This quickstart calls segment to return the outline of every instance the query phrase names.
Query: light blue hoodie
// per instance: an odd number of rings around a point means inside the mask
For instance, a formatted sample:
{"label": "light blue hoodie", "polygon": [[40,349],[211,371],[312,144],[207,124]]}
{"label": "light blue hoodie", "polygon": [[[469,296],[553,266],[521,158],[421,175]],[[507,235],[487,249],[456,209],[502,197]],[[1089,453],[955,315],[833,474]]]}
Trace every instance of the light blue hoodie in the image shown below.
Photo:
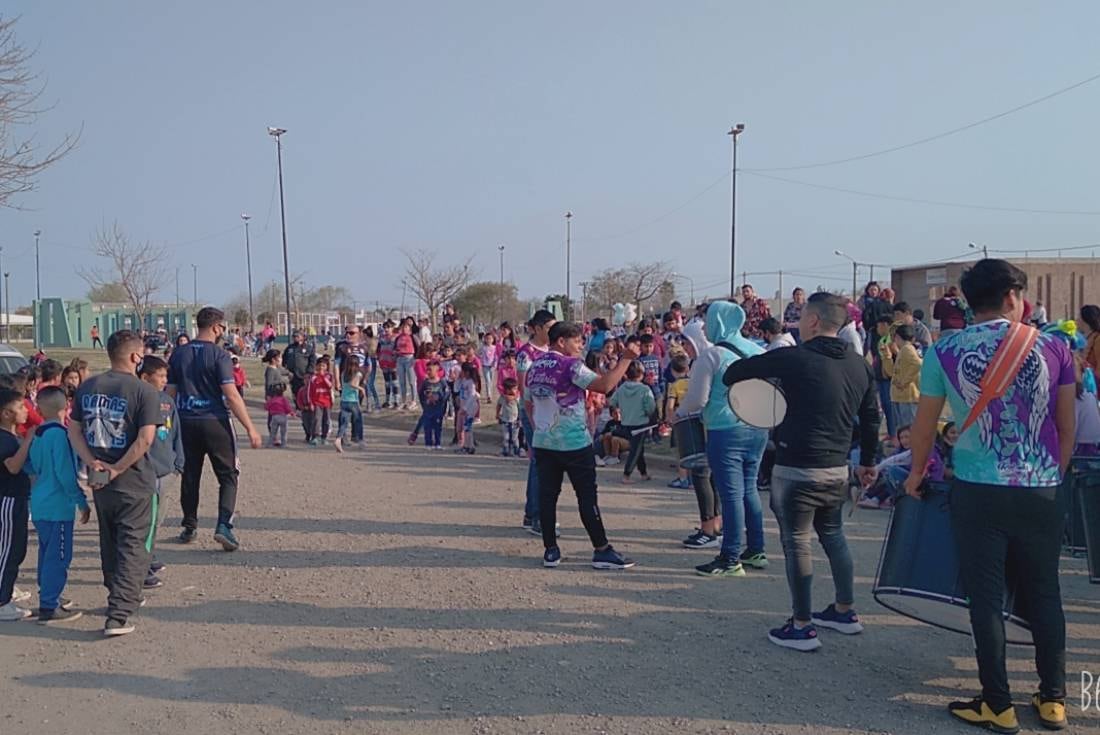
{"label": "light blue hoodie", "polygon": [[[741,335],[741,329],[745,321],[745,313],[739,305],[728,301],[711,302],[707,309],[705,326],[707,339],[713,344],[704,354],[703,359],[708,380],[702,375],[698,376],[709,384],[702,416],[704,424],[709,430],[731,429],[743,425],[730,408],[728,400],[728,389],[721,380],[728,366],[740,358],[727,348],[718,346],[720,342],[730,343],[748,357],[762,354],[765,350]],[[694,382],[696,374],[694,369],[691,377]]]}

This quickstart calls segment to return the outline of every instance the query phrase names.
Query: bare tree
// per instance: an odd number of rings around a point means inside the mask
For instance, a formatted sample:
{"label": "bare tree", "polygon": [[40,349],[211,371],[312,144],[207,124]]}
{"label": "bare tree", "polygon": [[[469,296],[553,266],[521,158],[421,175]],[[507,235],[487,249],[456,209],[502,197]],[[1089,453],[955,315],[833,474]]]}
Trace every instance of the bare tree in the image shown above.
{"label": "bare tree", "polygon": [[641,263],[633,262],[622,268],[609,269],[595,275],[591,280],[588,290],[588,305],[592,314],[610,314],[614,303],[634,304],[643,314],[645,303],[661,292],[671,278],[672,269],[666,262]]}
{"label": "bare tree", "polygon": [[408,288],[422,301],[429,312],[433,333],[435,330],[439,309],[451,300],[466,287],[470,274],[470,266],[472,256],[459,265],[444,267],[435,267],[436,253],[422,249],[413,252],[403,251],[407,259],[406,274]]}
{"label": "bare tree", "polygon": [[38,147],[33,134],[22,138],[17,132],[18,128],[32,125],[45,110],[39,105],[44,87],[38,81],[37,75],[30,71],[29,63],[34,54],[20,44],[14,32],[14,27],[17,19],[0,17],[0,206],[15,207],[11,202],[13,196],[34,190],[39,174],[70,152],[78,143],[79,133],[66,135],[57,146],[43,151]]}
{"label": "bare tree", "polygon": [[80,275],[92,289],[102,288],[110,284],[118,284],[125,292],[127,300],[134,312],[140,329],[145,329],[145,318],[150,309],[153,297],[166,280],[167,272],[168,253],[165,247],[148,242],[136,243],[131,241],[118,223],[114,222],[109,226],[101,226],[93,236],[92,249],[95,255],[108,261],[109,265],[102,269],[82,269]]}

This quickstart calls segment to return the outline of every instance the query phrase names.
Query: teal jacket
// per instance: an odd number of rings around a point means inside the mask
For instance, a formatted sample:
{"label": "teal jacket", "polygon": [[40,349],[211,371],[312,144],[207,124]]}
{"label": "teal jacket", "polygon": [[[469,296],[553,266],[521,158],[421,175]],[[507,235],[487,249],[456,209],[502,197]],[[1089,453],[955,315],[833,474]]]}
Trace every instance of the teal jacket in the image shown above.
{"label": "teal jacket", "polygon": [[643,426],[649,424],[651,415],[656,409],[655,399],[651,388],[643,383],[632,381],[626,381],[617,388],[611,398],[610,403],[611,407],[619,407],[622,413],[621,423],[625,426]]}
{"label": "teal jacket", "polygon": [[741,335],[741,329],[745,321],[745,313],[738,304],[727,301],[715,301],[707,307],[705,327],[707,338],[712,344],[693,367],[691,375],[692,384],[698,378],[706,399],[702,417],[705,426],[711,430],[731,429],[743,425],[730,408],[728,400],[728,388],[722,383],[722,377],[730,364],[740,359],[735,353],[717,344],[723,342],[731,344],[747,356],[762,354],[765,350]]}
{"label": "teal jacket", "polygon": [[74,521],[76,508],[83,510],[88,508],[87,500],[77,481],[75,452],[71,449],[66,428],[54,419],[43,424],[36,429],[35,436],[29,449],[25,470],[29,474],[34,476],[30,502],[32,519],[38,521]]}

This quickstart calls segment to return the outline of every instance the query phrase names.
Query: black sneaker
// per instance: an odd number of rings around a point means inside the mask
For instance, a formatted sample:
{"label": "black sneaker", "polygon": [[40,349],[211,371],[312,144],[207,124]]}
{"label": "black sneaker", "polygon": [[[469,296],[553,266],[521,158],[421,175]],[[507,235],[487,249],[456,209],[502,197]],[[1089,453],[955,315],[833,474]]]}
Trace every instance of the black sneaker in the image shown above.
{"label": "black sneaker", "polygon": [[83,613],[79,611],[66,610],[60,607],[55,609],[51,609],[39,608],[37,622],[42,625],[75,621],[81,618]]}
{"label": "black sneaker", "polygon": [[107,620],[103,631],[105,636],[110,637],[126,635],[134,631],[135,627],[132,622],[119,620],[111,618]]}
{"label": "black sneaker", "polygon": [[166,569],[166,565],[158,560],[155,560],[150,563],[149,569],[150,573],[154,574],[158,574]]}
{"label": "black sneaker", "polygon": [[155,589],[163,586],[164,582],[158,578],[155,574],[148,574],[143,583],[143,589]]}
{"label": "black sneaker", "polygon": [[555,546],[545,550],[543,560],[543,566],[549,568],[554,568],[559,566],[561,561],[562,556],[560,550],[557,546]]}
{"label": "black sneaker", "polygon": [[698,531],[685,539],[682,543],[685,548],[694,549],[717,548],[722,543],[719,537],[710,535],[701,531]]}
{"label": "black sneaker", "polygon": [[730,559],[719,554],[712,562],[694,567],[698,575],[706,577],[742,577],[746,576],[744,568],[740,561]]}
{"label": "black sneaker", "polygon": [[531,531],[532,526],[532,521],[530,517],[524,515],[521,527],[525,530]]}
{"label": "black sneaker", "polygon": [[177,542],[184,544],[192,543],[195,540],[197,533],[195,528],[184,527],[177,537]]}
{"label": "black sneaker", "polygon": [[999,712],[994,711],[991,706],[979,696],[971,700],[951,702],[948,706],[949,713],[956,718],[968,724],[975,725],[994,732],[1009,735],[1019,732],[1020,728],[1015,712],[1014,707],[1010,705]]}

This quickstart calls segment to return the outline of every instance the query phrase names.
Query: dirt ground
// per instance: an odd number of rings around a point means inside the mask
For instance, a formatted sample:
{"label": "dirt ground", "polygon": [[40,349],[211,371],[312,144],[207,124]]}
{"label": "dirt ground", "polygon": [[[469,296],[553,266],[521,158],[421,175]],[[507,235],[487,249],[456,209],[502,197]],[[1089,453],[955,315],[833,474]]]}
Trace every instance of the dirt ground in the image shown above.
{"label": "dirt ground", "polygon": [[[157,554],[167,565],[164,588],[150,592],[134,634],[110,641],[100,636],[105,595],[99,579],[95,524],[78,528],[69,594],[88,615],[64,628],[14,622],[0,626],[0,733],[105,735],[119,733],[430,733],[943,733],[961,731],[943,711],[946,701],[978,688],[970,640],[890,614],[871,600],[870,589],[887,519],[883,512],[859,511],[846,524],[857,568],[857,604],[868,630],[854,638],[822,631],[823,650],[811,655],[780,649],[767,642],[766,631],[790,615],[775,521],[765,512],[770,569],[739,580],[707,580],[691,573],[712,551],[686,551],[678,545],[697,519],[692,491],[666,489],[668,462],[654,462],[656,481],[625,488],[615,468],[601,470],[601,504],[613,544],[638,560],[636,569],[599,573],[588,566],[590,550],[570,495],[561,502],[563,565],[556,571],[540,568],[541,542],[520,529],[526,464],[482,453],[470,457],[406,446],[410,417],[399,419],[367,420],[368,450],[344,454],[302,446],[300,428],[290,449],[243,450],[238,526],[243,550],[227,555],[211,540],[217,490],[207,470],[200,542],[184,548],[169,541],[179,520],[177,487],[166,492],[170,510]],[[1100,733],[1100,707],[1084,715],[1079,707],[1081,670],[1100,676],[1100,587],[1089,586],[1083,559],[1063,560],[1063,589],[1069,627],[1070,714],[1076,732]],[[1012,685],[1021,704],[1036,685],[1028,648],[1011,648]],[[823,608],[832,594],[827,565],[819,558],[814,601]],[[34,590],[34,541],[19,584]],[[1038,731],[1036,716],[1020,707],[1023,727]]]}

